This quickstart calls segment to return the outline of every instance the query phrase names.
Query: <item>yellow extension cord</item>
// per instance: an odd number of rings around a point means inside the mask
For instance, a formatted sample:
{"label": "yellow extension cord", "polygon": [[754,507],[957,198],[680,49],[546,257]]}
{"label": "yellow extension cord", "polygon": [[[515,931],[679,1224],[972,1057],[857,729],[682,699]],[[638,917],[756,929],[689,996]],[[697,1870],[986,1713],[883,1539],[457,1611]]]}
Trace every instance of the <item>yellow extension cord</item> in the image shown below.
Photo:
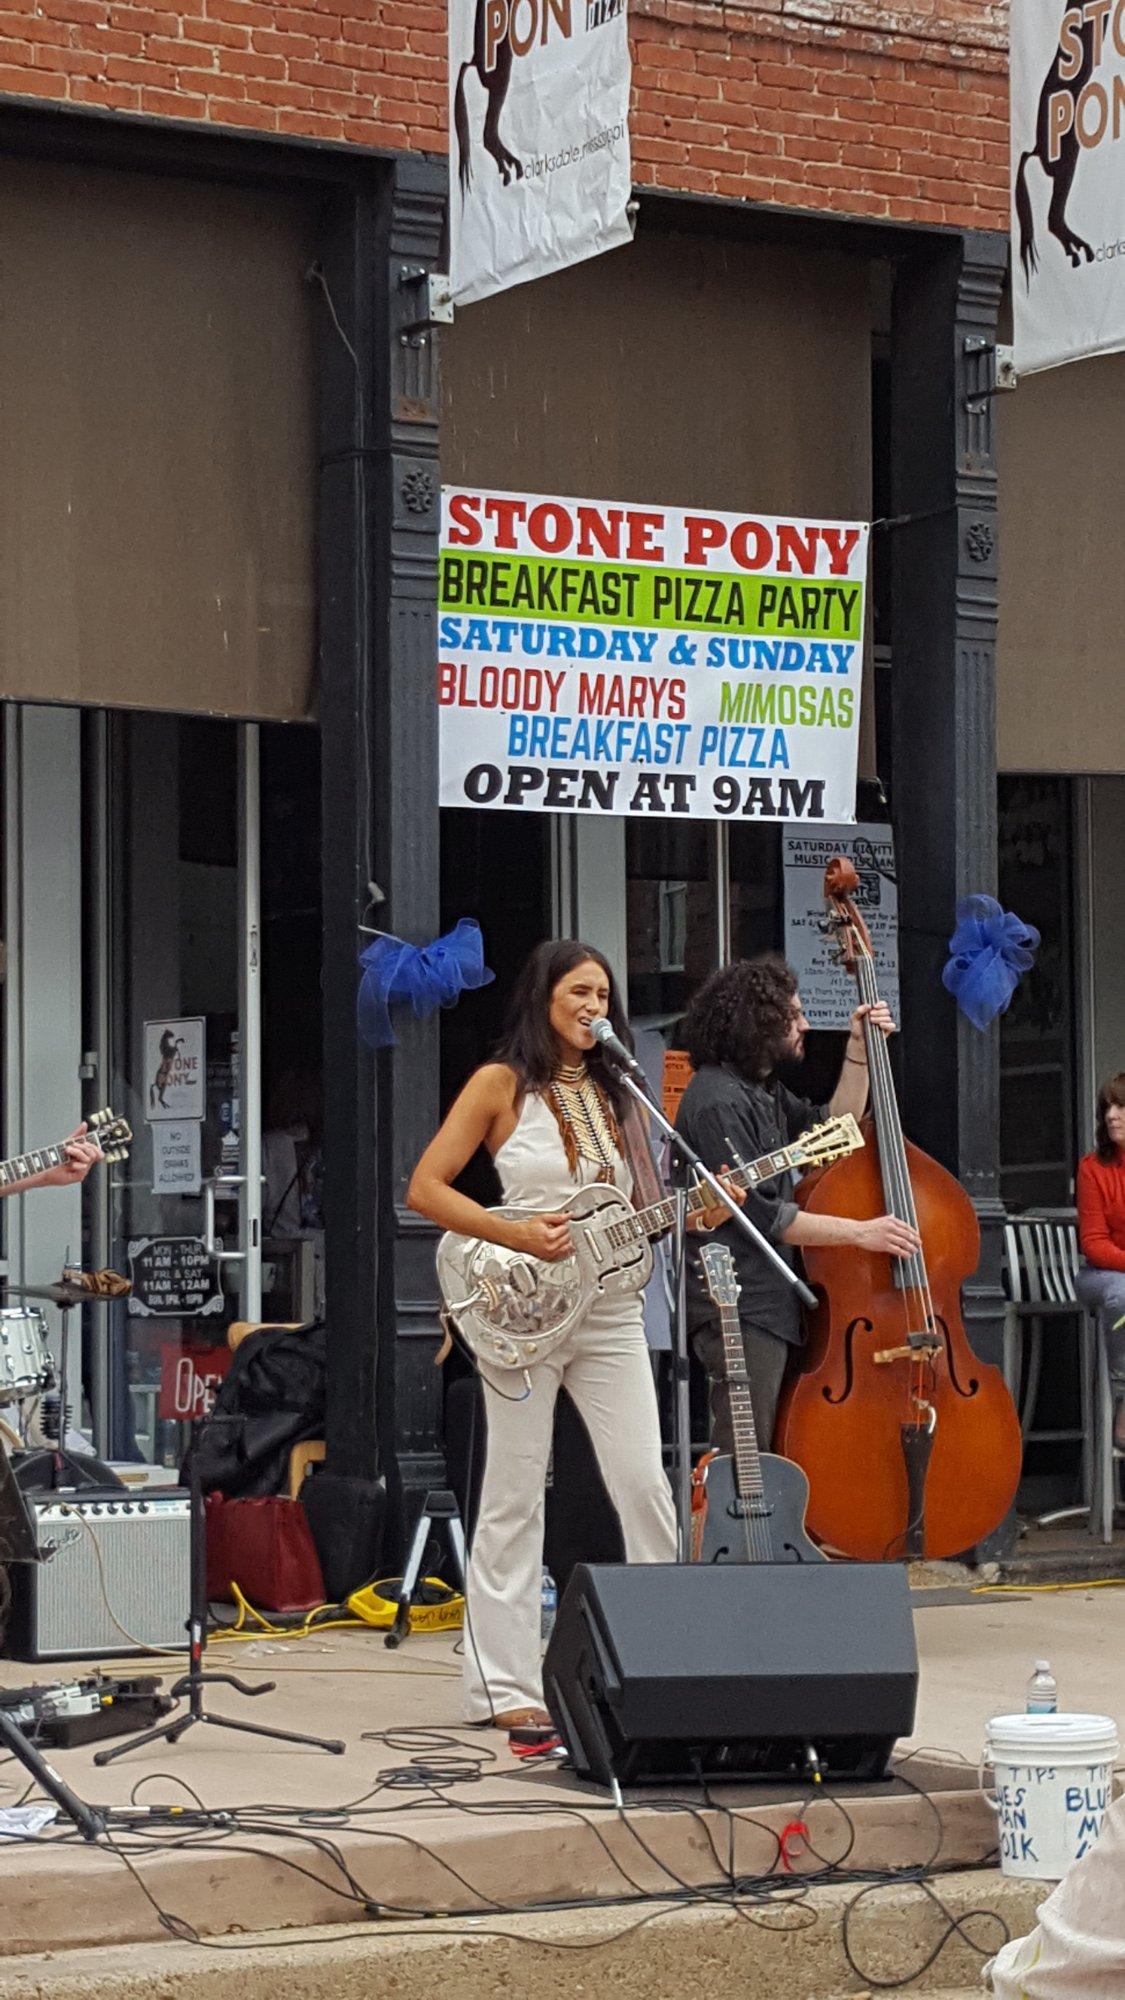
{"label": "yellow extension cord", "polygon": [[[342,1607],[328,1604],[312,1608],[299,1625],[279,1625],[253,1606],[235,1581],[230,1588],[239,1613],[232,1626],[209,1633],[208,1645],[230,1640],[249,1641],[266,1636],[277,1639],[303,1639],[322,1631],[337,1629],[388,1629],[393,1625],[399,1604],[396,1597],[382,1595],[385,1588],[401,1583],[399,1578],[383,1578],[350,1595]],[[412,1605],[408,1630],[412,1633],[429,1633],[458,1628],[463,1624],[464,1598],[435,1577],[426,1577],[425,1587],[444,1594],[437,1603]],[[324,1614],[343,1610],[352,1615],[332,1617]]]}

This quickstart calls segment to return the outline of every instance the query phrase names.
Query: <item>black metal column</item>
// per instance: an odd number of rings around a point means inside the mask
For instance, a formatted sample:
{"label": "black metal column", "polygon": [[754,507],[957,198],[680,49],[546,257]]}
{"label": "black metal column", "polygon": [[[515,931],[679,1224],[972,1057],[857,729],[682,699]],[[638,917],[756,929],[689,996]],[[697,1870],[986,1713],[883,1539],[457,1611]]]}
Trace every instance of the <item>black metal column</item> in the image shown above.
{"label": "black metal column", "polygon": [[1004,237],[973,233],[932,241],[900,265],[896,276],[893,327],[892,456],[893,515],[910,517],[893,532],[893,813],[899,869],[905,1120],[908,1133],[958,1177],[974,1202],[982,1229],[981,1261],[964,1294],[966,1332],[981,1359],[998,1363],[1003,1352],[999,1172],[999,1030],[980,1033],[966,1020],[940,982],[957,901],[971,892],[997,893],[995,646],[998,606],[994,397],[987,395],[1007,251]]}
{"label": "black metal column", "polygon": [[437,262],[446,185],[445,166],[407,157],[387,167],[384,183],[339,199],[325,234],[317,282],[321,290],[320,667],[323,813],[326,1312],[328,1325],[327,1464],[308,1494],[332,1596],[354,1586],[397,1552],[399,1501],[395,1437],[398,1205],[410,1165],[436,1120],[437,1027],[396,1016],[397,1047],[376,1057],[363,1046],[356,1027],[357,957],[366,921],[420,943],[434,937],[438,917],[437,746],[434,675],[440,482],[437,461],[438,387],[433,334],[407,330],[420,311],[411,269]]}
{"label": "black metal column", "polygon": [[[386,443],[379,460],[383,544],[381,633],[386,649],[386,672],[378,677],[382,780],[376,800],[378,880],[387,897],[386,916],[373,918],[417,944],[432,942],[440,927],[439,771],[436,684],[440,473],[438,461],[440,400],[437,336],[411,326],[419,311],[418,272],[438,268],[447,191],[445,162],[402,161],[397,169],[395,200],[385,264],[390,379],[386,391]],[[404,1207],[405,1191],[414,1163],[437,1127],[440,1108],[440,1013],[421,1023],[404,1009],[395,1017],[396,1046],[381,1069],[380,1217],[384,1233],[386,1284],[379,1301],[381,1399],[385,1422],[381,1437],[398,1498],[387,1538],[398,1562],[405,1524],[411,1526],[418,1494],[445,1480],[440,1452],[442,1376],[433,1364],[438,1342],[434,1253],[438,1231]]]}

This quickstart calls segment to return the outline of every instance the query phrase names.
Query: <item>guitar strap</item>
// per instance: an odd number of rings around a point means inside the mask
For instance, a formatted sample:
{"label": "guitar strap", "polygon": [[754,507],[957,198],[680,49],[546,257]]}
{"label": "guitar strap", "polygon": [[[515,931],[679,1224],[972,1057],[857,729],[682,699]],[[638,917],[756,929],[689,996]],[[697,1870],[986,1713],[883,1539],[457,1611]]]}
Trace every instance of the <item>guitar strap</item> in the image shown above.
{"label": "guitar strap", "polygon": [[646,1127],[637,1104],[631,1099],[621,1120],[623,1151],[633,1179],[632,1196],[634,1207],[640,1209],[655,1205],[666,1198],[666,1192],[655,1167]]}

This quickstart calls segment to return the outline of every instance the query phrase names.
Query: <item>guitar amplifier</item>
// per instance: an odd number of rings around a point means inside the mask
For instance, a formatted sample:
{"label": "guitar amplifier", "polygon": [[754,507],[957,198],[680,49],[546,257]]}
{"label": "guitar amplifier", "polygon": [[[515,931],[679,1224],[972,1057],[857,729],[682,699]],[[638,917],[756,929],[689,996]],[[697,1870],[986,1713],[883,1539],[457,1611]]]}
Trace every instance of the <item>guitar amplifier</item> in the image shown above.
{"label": "guitar amplifier", "polygon": [[126,1488],[75,1493],[26,1493],[41,1561],[14,1565],[9,1572],[12,1592],[11,1614],[2,1649],[9,1656],[32,1661],[134,1654],[146,1648],[185,1650],[190,1573],[190,1503],[188,1493],[175,1489],[130,1493]]}

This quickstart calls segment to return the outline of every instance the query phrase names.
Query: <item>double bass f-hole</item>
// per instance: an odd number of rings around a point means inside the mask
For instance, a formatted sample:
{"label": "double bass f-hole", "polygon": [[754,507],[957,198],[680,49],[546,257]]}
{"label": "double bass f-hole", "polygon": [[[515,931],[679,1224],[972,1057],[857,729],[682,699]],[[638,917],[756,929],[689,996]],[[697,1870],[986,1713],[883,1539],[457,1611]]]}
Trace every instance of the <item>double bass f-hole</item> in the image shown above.
{"label": "double bass f-hole", "polygon": [[851,1322],[846,1329],[843,1340],[844,1362],[844,1386],[837,1392],[829,1382],[823,1386],[822,1395],[828,1404],[841,1404],[851,1396],[854,1383],[853,1347],[857,1333],[871,1333],[875,1330],[870,1319],[860,1318]]}

